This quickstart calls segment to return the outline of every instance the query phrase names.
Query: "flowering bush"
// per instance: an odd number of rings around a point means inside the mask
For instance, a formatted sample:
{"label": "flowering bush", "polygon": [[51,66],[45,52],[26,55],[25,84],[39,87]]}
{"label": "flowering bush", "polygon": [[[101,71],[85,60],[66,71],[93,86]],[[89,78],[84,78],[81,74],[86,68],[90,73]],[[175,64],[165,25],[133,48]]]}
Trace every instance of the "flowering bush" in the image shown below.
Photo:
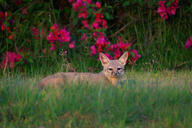
{"label": "flowering bush", "polygon": [[96,3],[95,3],[90,0],[79,0],[75,1],[69,0],[70,4],[71,2],[74,10],[78,15],[78,17],[83,25],[82,28],[83,29],[87,30],[85,34],[84,32],[80,40],[86,40],[88,35],[88,37],[90,37],[89,42],[96,42],[90,48],[91,52],[90,54],[91,56],[96,55],[98,55],[99,52],[103,52],[111,59],[117,59],[121,56],[124,51],[129,51],[129,56],[132,56],[130,60],[131,62],[132,60],[131,65],[134,61],[135,63],[140,56],[136,50],[131,49],[132,43],[124,42],[121,36],[118,38],[118,42],[113,44],[108,40],[108,38],[105,33],[108,27],[107,22],[104,18],[104,16],[101,10],[101,3],[97,1]]}
{"label": "flowering bush", "polygon": [[[19,0],[15,0],[13,1],[6,1],[10,8],[4,8],[0,10],[0,41],[4,43],[0,43],[0,54],[2,54],[0,61],[0,69],[14,68],[17,65],[22,65],[31,63],[38,58],[42,58],[57,55],[53,53],[58,53],[58,50],[65,49],[66,54],[72,51],[83,51],[82,55],[89,55],[97,60],[99,52],[102,52],[111,59],[117,59],[121,56],[123,52],[128,51],[129,55],[128,63],[131,65],[137,61],[141,56],[135,48],[134,42],[143,42],[138,39],[140,35],[132,30],[124,36],[119,32],[123,31],[119,28],[121,26],[121,22],[115,22],[119,19],[123,20],[124,16],[121,17],[117,16],[115,20],[108,22],[110,16],[107,10],[106,3],[102,3],[98,1],[88,0],[72,0],[64,1],[64,8],[56,7],[56,0],[52,7],[51,1],[50,5],[35,1],[29,4],[29,1]],[[167,20],[170,16],[175,15],[178,8],[182,6],[183,1],[173,0],[157,0],[160,2],[153,1],[153,7],[152,6],[146,10],[152,9],[152,15],[150,17],[158,13],[162,19]],[[149,7],[150,4],[145,4],[146,2],[136,0],[130,1],[132,2],[123,1],[123,6],[132,5],[129,3],[136,3],[146,5]],[[188,48],[192,46],[192,37],[190,37],[185,44],[185,48]],[[121,30],[113,35],[116,35],[111,37],[110,33],[112,33],[119,29]],[[157,24],[156,19],[158,17],[154,17],[154,22],[148,21],[153,24]],[[122,10],[118,8],[120,10],[118,14],[125,14],[123,8]],[[129,28],[125,25],[127,29],[136,29],[136,27],[131,26]],[[155,31],[151,30],[150,36],[155,35]],[[124,21],[124,24],[134,17],[134,14],[128,20]],[[118,28],[112,26],[114,24],[120,24]],[[141,43],[137,46],[142,50]],[[64,20],[60,18],[62,13]],[[116,15],[115,10],[112,14]],[[165,23],[169,24],[171,20]],[[147,22],[143,21],[144,25]],[[110,39],[113,37],[118,37],[116,38]],[[154,40],[152,36],[151,40]],[[153,8],[158,5],[158,7]]]}

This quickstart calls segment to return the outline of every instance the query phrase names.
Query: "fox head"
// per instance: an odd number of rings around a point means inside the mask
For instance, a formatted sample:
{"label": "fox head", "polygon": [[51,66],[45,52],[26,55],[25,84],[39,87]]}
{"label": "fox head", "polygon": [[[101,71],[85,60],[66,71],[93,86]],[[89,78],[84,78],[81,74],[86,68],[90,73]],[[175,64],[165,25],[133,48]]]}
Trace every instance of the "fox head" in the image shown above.
{"label": "fox head", "polygon": [[104,73],[106,77],[115,78],[121,78],[119,77],[123,76],[124,72],[124,68],[126,64],[128,56],[128,52],[125,52],[119,59],[115,60],[110,60],[105,54],[101,53],[99,55],[103,68]]}

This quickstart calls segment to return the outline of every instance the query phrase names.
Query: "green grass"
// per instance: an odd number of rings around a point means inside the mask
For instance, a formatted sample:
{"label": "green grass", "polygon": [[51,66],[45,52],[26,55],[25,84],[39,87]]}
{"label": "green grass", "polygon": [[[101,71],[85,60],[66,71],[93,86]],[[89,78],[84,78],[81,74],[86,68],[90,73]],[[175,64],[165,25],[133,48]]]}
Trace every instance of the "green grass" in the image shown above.
{"label": "green grass", "polygon": [[127,73],[128,79],[128,85],[126,82],[122,88],[118,88],[110,86],[106,88],[102,86],[80,85],[66,85],[55,89],[51,88],[43,89],[38,88],[36,84],[40,78],[37,74],[32,77],[22,77],[21,75],[13,76],[8,75],[4,76],[0,79],[0,125],[2,128],[15,127],[83,127],[81,128],[90,127],[116,127],[120,128],[129,127],[161,128],[159,127],[167,128],[172,127],[177,128],[191,127],[192,113],[192,87],[191,72],[179,72],[175,73],[166,71],[162,72],[141,72],[131,71]]}

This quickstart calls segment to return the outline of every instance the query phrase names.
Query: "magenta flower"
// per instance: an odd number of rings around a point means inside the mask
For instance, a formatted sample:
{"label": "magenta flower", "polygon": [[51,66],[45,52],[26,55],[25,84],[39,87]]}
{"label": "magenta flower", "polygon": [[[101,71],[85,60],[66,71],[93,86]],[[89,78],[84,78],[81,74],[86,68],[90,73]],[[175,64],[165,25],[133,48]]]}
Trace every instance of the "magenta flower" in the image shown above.
{"label": "magenta flower", "polygon": [[117,59],[122,55],[122,53],[118,47],[114,52],[114,56],[115,54],[114,58]]}
{"label": "magenta flower", "polygon": [[80,9],[80,11],[78,15],[78,18],[82,18],[86,19],[89,14],[87,10],[85,8],[81,8],[83,9]]}
{"label": "magenta flower", "polygon": [[187,38],[187,41],[185,45],[186,50],[187,49],[192,46],[192,34],[191,36],[188,40]]}
{"label": "magenta flower", "polygon": [[50,29],[54,31],[58,31],[59,28],[57,24],[56,23],[52,25]]}
{"label": "magenta flower", "polygon": [[52,32],[50,32],[47,37],[47,40],[52,43],[53,42],[55,42],[56,41]]}
{"label": "magenta flower", "polygon": [[58,32],[60,33],[60,37],[59,41],[62,42],[69,42],[71,38],[70,35],[70,33],[64,28],[65,29],[62,29]]}
{"label": "magenta flower", "polygon": [[91,51],[91,56],[94,55],[98,54],[97,53],[97,51],[95,45],[92,45],[90,49]]}
{"label": "magenta flower", "polygon": [[160,14],[161,18],[165,20],[168,19],[168,15],[171,15],[169,16],[174,15],[175,15],[176,11],[178,8],[178,0],[176,0],[168,7],[166,7],[165,3],[166,5],[166,1],[159,1],[159,6],[157,12]]}
{"label": "magenta flower", "polygon": [[92,36],[93,34],[93,38],[100,38],[104,37],[104,33],[102,32],[93,32]]}
{"label": "magenta flower", "polygon": [[165,4],[164,6],[165,2],[166,1],[159,1],[159,7],[157,11],[160,15],[162,19],[166,19],[164,20],[168,19],[167,10]]}
{"label": "magenta flower", "polygon": [[69,48],[71,48],[71,49],[75,47],[75,41],[73,41],[69,44]]}
{"label": "magenta flower", "polygon": [[56,45],[52,43],[51,42],[51,46],[50,50],[53,51],[56,49]]}
{"label": "magenta flower", "polygon": [[107,53],[103,53],[111,60],[113,59],[113,57]]}
{"label": "magenta flower", "polygon": [[34,35],[36,40],[39,40],[40,36],[40,32],[36,27],[32,27],[31,30],[32,31],[32,35]]}
{"label": "magenta flower", "polygon": [[96,2],[96,6],[97,8],[101,8],[101,3],[100,2]]}
{"label": "magenta flower", "polygon": [[84,28],[89,28],[88,20],[82,20],[81,23],[82,23]]}
{"label": "magenta flower", "polygon": [[138,54],[137,50],[133,50],[135,49],[129,51],[133,53],[134,53],[134,57],[131,58],[132,61],[135,62],[142,56],[139,54]]}
{"label": "magenta flower", "polygon": [[107,45],[111,44],[109,43],[111,42],[107,41],[105,37],[100,37],[102,38],[97,38],[96,43],[95,43],[97,47],[105,47],[103,48],[107,47]]}
{"label": "magenta flower", "polygon": [[7,67],[10,68],[14,68],[15,66],[15,62],[17,62],[21,60],[22,58],[22,57],[19,53],[17,54],[13,52],[7,52],[9,51],[5,52],[4,57],[3,55],[3,59],[1,63],[1,68]]}

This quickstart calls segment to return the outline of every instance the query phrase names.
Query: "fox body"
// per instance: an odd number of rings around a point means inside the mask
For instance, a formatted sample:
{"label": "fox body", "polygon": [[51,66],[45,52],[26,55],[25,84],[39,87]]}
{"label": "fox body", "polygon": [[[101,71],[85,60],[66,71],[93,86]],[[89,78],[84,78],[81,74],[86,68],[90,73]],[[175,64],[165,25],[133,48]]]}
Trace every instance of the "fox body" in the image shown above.
{"label": "fox body", "polygon": [[39,84],[41,87],[48,86],[57,86],[60,84],[71,84],[80,82],[82,83],[95,84],[99,85],[98,84],[110,85],[109,84],[115,85],[114,86],[119,84],[119,81],[122,76],[123,76],[124,72],[124,67],[126,63],[128,56],[128,52],[125,52],[119,59],[115,60],[111,60],[106,56],[102,53],[99,54],[100,59],[104,70],[99,73],[87,73],[69,72],[60,72],[53,75],[48,76],[43,79],[39,82]]}

